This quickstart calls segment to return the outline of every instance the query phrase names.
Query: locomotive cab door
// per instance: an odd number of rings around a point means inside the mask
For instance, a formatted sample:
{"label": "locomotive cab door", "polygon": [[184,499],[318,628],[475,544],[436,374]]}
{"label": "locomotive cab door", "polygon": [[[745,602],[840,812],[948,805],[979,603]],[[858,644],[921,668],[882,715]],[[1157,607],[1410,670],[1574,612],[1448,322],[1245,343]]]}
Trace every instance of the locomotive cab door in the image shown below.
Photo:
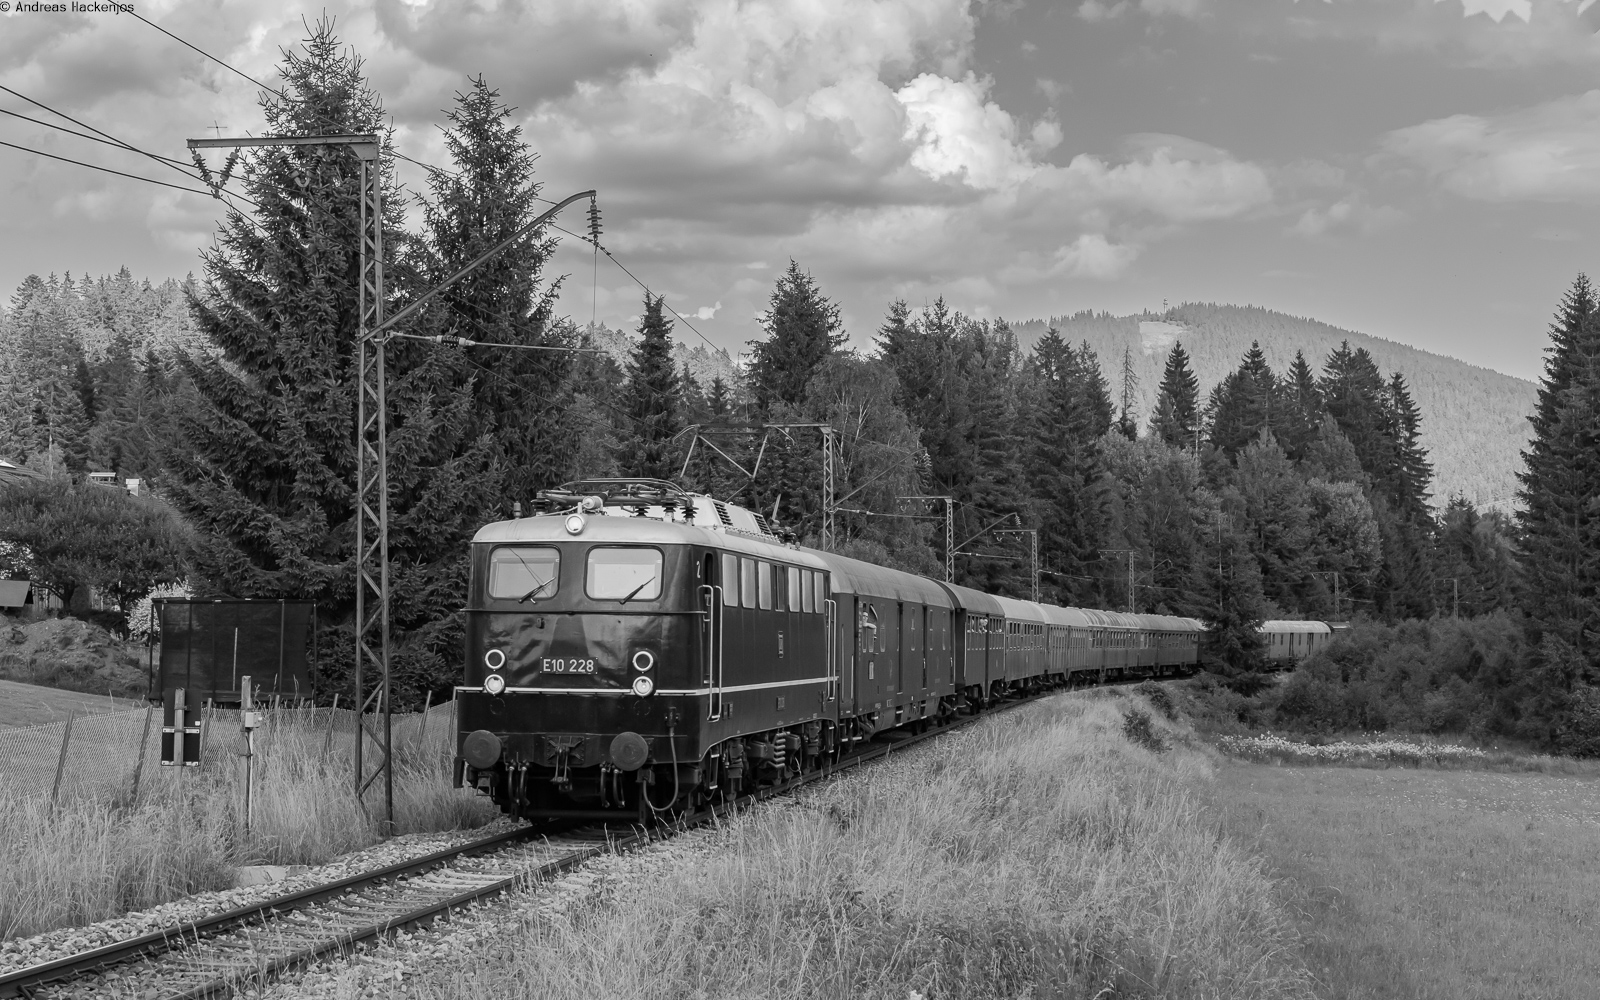
{"label": "locomotive cab door", "polygon": [[701,633],[701,682],[708,690],[708,720],[719,720],[723,714],[722,691],[723,684],[725,599],[724,587],[727,581],[718,581],[718,559],[709,553],[705,559],[704,583],[699,589],[702,608]]}

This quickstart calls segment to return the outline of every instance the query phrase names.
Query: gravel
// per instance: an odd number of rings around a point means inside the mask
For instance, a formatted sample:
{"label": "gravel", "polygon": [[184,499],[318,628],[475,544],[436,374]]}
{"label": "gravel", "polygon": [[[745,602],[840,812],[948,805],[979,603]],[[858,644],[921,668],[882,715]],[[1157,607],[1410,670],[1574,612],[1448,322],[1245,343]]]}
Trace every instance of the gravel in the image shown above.
{"label": "gravel", "polygon": [[246,887],[200,893],[148,909],[78,927],[54,929],[31,937],[0,942],[0,975],[46,963],[173,926],[183,924],[381,868],[512,829],[516,824],[502,817],[484,827],[468,830],[403,835],[279,880]]}

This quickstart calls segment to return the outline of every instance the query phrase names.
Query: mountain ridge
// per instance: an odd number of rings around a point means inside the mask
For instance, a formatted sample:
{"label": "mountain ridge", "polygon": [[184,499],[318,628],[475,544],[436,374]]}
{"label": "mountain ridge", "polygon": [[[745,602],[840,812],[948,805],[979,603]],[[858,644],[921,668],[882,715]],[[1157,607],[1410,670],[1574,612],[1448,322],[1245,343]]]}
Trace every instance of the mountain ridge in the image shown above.
{"label": "mountain ridge", "polygon": [[1434,503],[1440,506],[1457,493],[1479,505],[1508,509],[1517,487],[1516,473],[1522,466],[1520,453],[1531,435],[1527,419],[1533,411],[1538,387],[1533,382],[1399,342],[1260,307],[1212,303],[1184,303],[1160,313],[1147,311],[1122,316],[1090,311],[1010,323],[1022,349],[1029,350],[1051,325],[1073,343],[1088,342],[1098,357],[1115,401],[1120,398],[1124,350],[1128,350],[1138,385],[1134,393],[1134,411],[1143,427],[1153,410],[1161,375],[1173,341],[1182,341],[1205,394],[1237,365],[1252,342],[1259,342],[1274,371],[1283,375],[1298,349],[1319,373],[1330,351],[1344,341],[1367,350],[1386,376],[1397,370],[1404,375],[1423,417],[1422,442],[1435,466]]}

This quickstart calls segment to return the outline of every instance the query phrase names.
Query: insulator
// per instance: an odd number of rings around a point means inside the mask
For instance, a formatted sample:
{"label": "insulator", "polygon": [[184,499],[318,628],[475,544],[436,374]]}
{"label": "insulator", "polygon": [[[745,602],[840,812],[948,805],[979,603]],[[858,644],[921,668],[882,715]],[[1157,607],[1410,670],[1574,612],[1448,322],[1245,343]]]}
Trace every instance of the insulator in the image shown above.
{"label": "insulator", "polygon": [[589,231],[592,242],[598,245],[601,232],[601,219],[597,201],[591,199],[591,204],[588,211],[589,219]]}

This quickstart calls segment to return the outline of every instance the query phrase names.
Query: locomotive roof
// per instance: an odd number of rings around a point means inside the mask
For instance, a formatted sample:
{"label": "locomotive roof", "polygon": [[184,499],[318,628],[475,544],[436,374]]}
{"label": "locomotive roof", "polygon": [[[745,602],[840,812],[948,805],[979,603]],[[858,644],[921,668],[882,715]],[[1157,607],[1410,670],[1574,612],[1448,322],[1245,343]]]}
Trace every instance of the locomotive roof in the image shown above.
{"label": "locomotive roof", "polygon": [[1326,623],[1321,621],[1269,620],[1262,622],[1261,631],[1265,633],[1302,633],[1325,634],[1331,633],[1333,629]]}
{"label": "locomotive roof", "polygon": [[766,541],[750,535],[713,530],[693,525],[650,518],[612,515],[585,515],[584,529],[576,536],[565,529],[565,515],[549,514],[489,523],[480,528],[473,538],[473,543],[560,542],[616,542],[630,544],[702,545],[820,570],[829,568],[814,551]]}

